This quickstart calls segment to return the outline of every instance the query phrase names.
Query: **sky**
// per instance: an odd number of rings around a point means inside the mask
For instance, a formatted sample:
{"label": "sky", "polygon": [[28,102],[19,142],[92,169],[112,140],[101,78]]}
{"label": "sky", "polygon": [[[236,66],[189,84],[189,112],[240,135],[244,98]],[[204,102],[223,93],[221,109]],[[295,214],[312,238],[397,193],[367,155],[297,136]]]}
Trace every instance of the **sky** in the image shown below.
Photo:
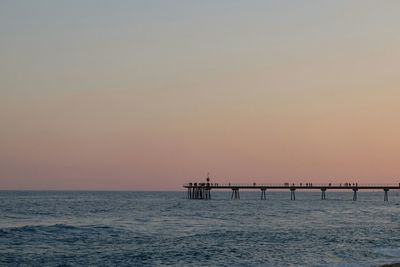
{"label": "sky", "polygon": [[1,0],[0,8],[0,189],[137,190],[180,190],[184,182],[203,181],[209,171],[212,182],[269,183],[298,182],[328,183],[353,182],[373,184],[400,182],[400,1],[320,1],[106,1],[96,0],[40,1]]}

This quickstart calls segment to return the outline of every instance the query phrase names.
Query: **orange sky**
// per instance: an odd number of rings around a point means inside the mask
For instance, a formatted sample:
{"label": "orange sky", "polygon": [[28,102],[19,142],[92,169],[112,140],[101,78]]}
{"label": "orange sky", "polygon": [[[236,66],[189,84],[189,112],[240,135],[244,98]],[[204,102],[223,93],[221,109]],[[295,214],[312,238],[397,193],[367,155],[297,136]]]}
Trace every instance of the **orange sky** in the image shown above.
{"label": "orange sky", "polygon": [[82,189],[171,190],[180,189],[182,183],[204,178],[209,170],[215,182],[327,182],[400,183],[400,126],[398,119],[400,112],[400,18],[398,14],[400,3],[396,1],[310,1],[306,3],[206,1],[188,2],[117,3],[68,1],[64,2],[43,1],[38,3],[6,1],[0,3],[0,189]]}

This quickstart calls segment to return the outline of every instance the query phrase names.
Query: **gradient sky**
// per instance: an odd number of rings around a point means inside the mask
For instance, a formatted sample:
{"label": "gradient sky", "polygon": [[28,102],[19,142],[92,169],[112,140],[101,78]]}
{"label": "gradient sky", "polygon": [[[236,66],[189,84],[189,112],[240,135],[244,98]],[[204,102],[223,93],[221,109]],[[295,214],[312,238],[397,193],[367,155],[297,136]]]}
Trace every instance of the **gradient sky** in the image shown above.
{"label": "gradient sky", "polygon": [[215,182],[320,182],[399,183],[400,176],[400,1],[112,1],[27,1],[1,0],[0,9],[0,189],[116,189],[139,190],[180,189],[182,183],[202,178],[210,171]]}

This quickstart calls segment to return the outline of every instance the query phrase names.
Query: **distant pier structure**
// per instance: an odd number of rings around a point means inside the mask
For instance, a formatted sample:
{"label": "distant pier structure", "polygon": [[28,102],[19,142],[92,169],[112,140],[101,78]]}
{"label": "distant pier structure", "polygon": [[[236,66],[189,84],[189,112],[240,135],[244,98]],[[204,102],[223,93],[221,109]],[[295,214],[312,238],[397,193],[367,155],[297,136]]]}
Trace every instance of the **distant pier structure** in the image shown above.
{"label": "distant pier structure", "polygon": [[357,201],[357,195],[359,190],[382,190],[384,193],[384,201],[386,202],[389,200],[388,195],[389,190],[394,189],[400,190],[400,183],[396,184],[367,184],[363,185],[356,183],[345,183],[335,184],[331,183],[325,184],[301,183],[264,184],[259,184],[255,183],[249,184],[230,184],[232,183],[224,184],[214,183],[210,182],[210,178],[208,174],[206,182],[191,182],[183,185],[183,187],[187,189],[187,199],[211,199],[211,189],[228,190],[232,190],[231,199],[240,199],[240,190],[261,190],[261,200],[267,200],[266,193],[269,190],[290,190],[290,199],[295,201],[296,197],[295,192],[298,190],[317,190],[321,191],[321,200],[326,200],[326,190],[334,190],[338,191],[343,190],[353,190],[353,201]]}

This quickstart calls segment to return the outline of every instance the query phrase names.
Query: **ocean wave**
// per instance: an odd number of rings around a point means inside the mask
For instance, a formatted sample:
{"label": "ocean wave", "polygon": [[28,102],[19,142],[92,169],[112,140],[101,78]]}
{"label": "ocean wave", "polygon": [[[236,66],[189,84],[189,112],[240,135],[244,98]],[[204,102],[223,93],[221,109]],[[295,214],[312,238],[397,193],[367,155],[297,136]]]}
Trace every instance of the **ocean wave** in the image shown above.
{"label": "ocean wave", "polygon": [[66,225],[61,224],[57,224],[55,225],[46,226],[44,225],[27,225],[16,227],[9,227],[0,229],[1,232],[4,233],[18,233],[16,232],[32,233],[36,232],[39,230],[59,228],[66,228],[71,227]]}
{"label": "ocean wave", "polygon": [[113,228],[108,226],[98,225],[83,225],[77,226],[79,225],[59,224],[53,224],[49,225],[25,225],[17,227],[11,227],[1,228],[0,231],[2,233],[26,233],[49,232],[58,232],[56,233],[67,231],[76,231],[92,229],[93,230],[100,230],[115,229]]}
{"label": "ocean wave", "polygon": [[377,253],[387,256],[398,258],[400,259],[400,247],[396,247],[398,248],[380,248],[375,251]]}

